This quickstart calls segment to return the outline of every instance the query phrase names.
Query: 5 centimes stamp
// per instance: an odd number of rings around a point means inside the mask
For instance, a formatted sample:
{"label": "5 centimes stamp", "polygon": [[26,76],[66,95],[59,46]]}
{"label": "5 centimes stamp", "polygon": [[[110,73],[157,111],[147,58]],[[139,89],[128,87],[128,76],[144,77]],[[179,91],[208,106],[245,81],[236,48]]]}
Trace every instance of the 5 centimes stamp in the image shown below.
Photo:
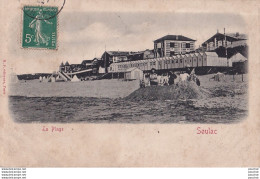
{"label": "5 centimes stamp", "polygon": [[25,48],[35,48],[52,49],[56,49],[57,47],[57,17],[58,9],[57,7],[35,6],[24,6],[23,11],[23,26],[22,43],[22,47]]}

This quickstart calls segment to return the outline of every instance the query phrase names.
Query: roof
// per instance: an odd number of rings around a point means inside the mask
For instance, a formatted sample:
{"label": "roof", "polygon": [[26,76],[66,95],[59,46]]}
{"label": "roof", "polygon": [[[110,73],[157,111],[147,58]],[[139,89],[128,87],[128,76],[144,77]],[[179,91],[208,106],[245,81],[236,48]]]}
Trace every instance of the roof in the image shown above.
{"label": "roof", "polygon": [[130,52],[126,51],[106,51],[109,55],[114,56],[126,56],[130,54]]}
{"label": "roof", "polygon": [[247,35],[246,34],[242,34],[237,32],[238,33],[226,33],[226,35],[237,39],[240,40],[244,40],[248,39]]}
{"label": "roof", "polygon": [[204,53],[208,56],[214,56],[218,57],[217,53],[215,52],[206,52]]}
{"label": "roof", "polygon": [[195,55],[196,56],[200,55],[201,54],[197,52],[193,54]]}
{"label": "roof", "polygon": [[155,43],[166,40],[170,40],[183,41],[197,41],[190,38],[180,35],[167,35],[165,36],[160,38],[154,41]]}
{"label": "roof", "polygon": [[125,71],[130,72],[137,69],[137,70],[141,71],[143,70],[140,70],[140,69],[136,67],[133,67],[128,69]]}
{"label": "roof", "polygon": [[81,67],[83,65],[81,64],[70,64],[71,67]]}
{"label": "roof", "polygon": [[[246,40],[247,40],[247,36],[246,34],[232,33],[227,33],[226,36],[227,40],[230,41]],[[215,37],[222,38],[226,37],[224,36],[226,35],[221,33],[217,33],[211,37],[206,41],[203,43],[203,44],[207,42],[213,41]]]}
{"label": "roof", "polygon": [[88,63],[92,63],[93,60],[83,60],[81,64]]}
{"label": "roof", "polygon": [[149,52],[150,52],[154,53],[154,49],[147,49],[141,52],[143,52],[143,53],[148,51]]}
{"label": "roof", "polygon": [[231,60],[233,62],[242,62],[247,61],[247,58],[242,55],[242,54],[238,52],[238,53],[235,54],[231,57],[228,59]]}
{"label": "roof", "polygon": [[103,59],[100,58],[96,58],[96,57],[91,61],[98,60],[98,61]]}
{"label": "roof", "polygon": [[65,66],[68,66],[69,65],[68,61],[66,61]]}
{"label": "roof", "polygon": [[63,61],[60,65],[60,67],[63,67],[64,65]]}

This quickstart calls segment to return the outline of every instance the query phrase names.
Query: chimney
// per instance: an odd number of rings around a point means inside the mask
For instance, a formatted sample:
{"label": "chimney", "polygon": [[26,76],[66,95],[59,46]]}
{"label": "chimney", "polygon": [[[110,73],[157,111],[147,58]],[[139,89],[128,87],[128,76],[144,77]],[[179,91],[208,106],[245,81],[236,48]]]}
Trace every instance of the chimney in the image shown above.
{"label": "chimney", "polygon": [[239,32],[236,32],[235,36],[238,37],[239,36]]}

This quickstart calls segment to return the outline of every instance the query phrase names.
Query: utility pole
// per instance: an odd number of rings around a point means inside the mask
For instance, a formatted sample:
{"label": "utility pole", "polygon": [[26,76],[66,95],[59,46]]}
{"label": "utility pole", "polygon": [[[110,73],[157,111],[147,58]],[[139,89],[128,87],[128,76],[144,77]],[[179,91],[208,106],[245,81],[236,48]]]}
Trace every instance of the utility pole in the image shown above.
{"label": "utility pole", "polygon": [[227,66],[229,66],[228,58],[227,53],[227,41],[226,36],[225,29],[224,27],[224,32],[225,46],[225,55],[227,59]]}
{"label": "utility pole", "polygon": [[105,47],[105,57],[104,62],[105,74],[107,72],[106,67],[106,44]]}

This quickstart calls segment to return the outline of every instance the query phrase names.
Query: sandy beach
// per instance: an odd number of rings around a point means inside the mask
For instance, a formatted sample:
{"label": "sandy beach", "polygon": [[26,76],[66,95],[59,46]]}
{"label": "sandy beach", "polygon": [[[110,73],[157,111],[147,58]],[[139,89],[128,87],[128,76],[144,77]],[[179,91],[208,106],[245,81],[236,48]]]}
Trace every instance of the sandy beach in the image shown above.
{"label": "sandy beach", "polygon": [[[128,82],[119,82],[126,86],[122,87],[116,86],[119,81],[114,80],[111,86],[104,88],[109,81],[108,80],[94,89],[88,88],[87,84],[91,83],[95,84],[101,81],[80,82],[74,83],[40,83],[35,81],[16,84],[14,89],[21,89],[18,91],[13,91],[9,98],[10,112],[16,122],[63,122],[67,123],[78,122],[103,123],[231,123],[238,122],[246,118],[248,111],[248,101],[247,92],[248,86],[247,75],[244,75],[244,83],[240,75],[233,80],[233,76],[226,76],[226,81],[208,81],[212,75],[199,76],[202,85],[191,92],[189,96],[185,95],[168,97],[164,98],[162,91],[170,88],[166,86],[156,87],[149,87],[152,91],[154,95],[142,96],[137,93],[144,89],[135,90],[138,88],[136,81]],[[50,91],[50,89],[54,89],[52,85],[57,85],[57,89]],[[179,88],[172,86],[173,90]],[[137,95],[134,99],[131,95]]]}

